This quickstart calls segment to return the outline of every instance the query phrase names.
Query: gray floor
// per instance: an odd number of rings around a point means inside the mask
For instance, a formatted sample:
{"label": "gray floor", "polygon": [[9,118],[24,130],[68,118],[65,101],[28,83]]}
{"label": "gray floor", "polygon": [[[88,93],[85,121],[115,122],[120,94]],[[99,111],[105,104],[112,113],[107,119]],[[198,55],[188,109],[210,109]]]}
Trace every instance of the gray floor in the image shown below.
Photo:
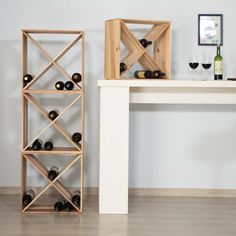
{"label": "gray floor", "polygon": [[230,198],[195,198],[173,197],[130,197],[129,204],[129,215],[98,215],[98,201],[96,196],[90,196],[85,199],[85,205],[83,214],[79,216],[53,215],[21,215],[19,212],[19,196],[15,195],[0,195],[0,236],[10,235],[12,236],[43,235],[58,236],[83,235],[104,236],[108,235],[127,236],[151,236],[155,235],[166,236],[236,236],[236,199]]}

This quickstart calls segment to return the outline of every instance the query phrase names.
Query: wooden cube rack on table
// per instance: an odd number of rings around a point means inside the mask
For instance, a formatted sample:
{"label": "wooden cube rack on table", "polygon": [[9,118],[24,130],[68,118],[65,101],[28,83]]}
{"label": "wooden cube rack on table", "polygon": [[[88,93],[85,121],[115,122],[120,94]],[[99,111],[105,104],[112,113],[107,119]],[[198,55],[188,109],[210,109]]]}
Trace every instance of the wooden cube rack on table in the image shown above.
{"label": "wooden cube rack on table", "polygon": [[[22,213],[43,213],[78,214],[82,212],[83,206],[83,164],[84,130],[84,31],[54,30],[31,30],[22,30],[22,78],[27,74],[31,74],[28,67],[31,58],[29,58],[29,41],[47,61],[48,63],[40,72],[36,74],[30,82],[26,84],[22,81],[22,141],[21,164],[21,200],[25,192],[29,189],[27,181],[27,164],[31,165],[47,182],[46,186],[35,193],[35,196],[31,202],[25,206],[21,203],[21,209]],[[81,113],[81,131],[82,138],[80,143],[72,142],[71,135],[61,123],[58,119],[78,101],[81,100],[81,106],[77,106]],[[59,115],[52,121],[48,116],[48,112],[41,104],[39,100],[35,98],[35,95],[45,96],[45,94],[51,94],[52,96],[63,95],[63,97],[70,95],[76,96],[75,97],[72,102],[61,111]],[[78,72],[81,73],[81,82],[75,83],[67,72],[58,62],[69,50],[78,43],[81,43],[81,56],[81,67],[78,67]],[[51,127],[55,128],[68,142],[72,146],[68,147],[55,147],[49,151],[44,149],[38,150],[32,149],[31,144]],[[53,58],[44,48],[41,44],[42,43],[34,38],[35,34],[41,36],[46,34],[55,35],[71,35],[76,37],[62,50]],[[51,67],[55,67],[60,72],[60,76],[64,77],[65,80],[73,82],[74,86],[73,90],[40,89],[35,89],[31,87],[41,79],[51,79],[47,73]],[[52,205],[39,205],[37,200],[43,195],[52,187],[53,187],[60,196],[66,201],[70,203],[73,208],[73,210],[69,212],[55,212]],[[65,186],[59,179],[62,176],[77,162],[80,166],[77,173],[80,180],[80,184],[78,188],[80,191],[80,206],[74,204],[72,200],[72,194],[71,189]],[[28,123],[29,117],[28,118],[29,104],[31,104],[49,123],[43,130],[31,140],[29,140],[29,134],[30,132]],[[68,162],[59,172],[56,178],[52,180],[48,178],[48,170],[38,157],[40,155],[44,155],[43,156],[52,155],[56,158],[70,158]],[[59,41],[61,36],[56,36]]]}
{"label": "wooden cube rack on table", "polygon": [[[106,20],[105,39],[105,79],[111,80],[120,79],[124,79],[126,73],[136,62],[140,63],[145,70],[159,70],[166,74],[166,79],[170,79],[170,64],[171,42],[171,23],[168,21],[158,21],[138,20],[118,19]],[[150,29],[142,38],[152,42],[153,46],[153,55],[151,56],[146,49],[134,35],[130,29],[128,28],[127,24],[136,24],[149,25],[153,26]],[[120,57],[120,42],[122,42],[128,50],[130,52],[122,60]],[[127,68],[124,72],[120,72],[120,63],[124,63]]]}

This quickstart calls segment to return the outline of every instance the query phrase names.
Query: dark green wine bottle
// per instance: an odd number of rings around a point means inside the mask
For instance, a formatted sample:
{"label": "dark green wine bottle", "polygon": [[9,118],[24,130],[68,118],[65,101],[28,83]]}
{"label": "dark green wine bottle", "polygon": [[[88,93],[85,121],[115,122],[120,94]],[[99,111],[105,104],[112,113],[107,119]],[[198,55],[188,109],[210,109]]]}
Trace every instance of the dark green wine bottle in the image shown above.
{"label": "dark green wine bottle", "polygon": [[219,43],[217,46],[217,51],[216,55],[214,59],[214,80],[223,80],[223,57],[221,55],[221,49]]}

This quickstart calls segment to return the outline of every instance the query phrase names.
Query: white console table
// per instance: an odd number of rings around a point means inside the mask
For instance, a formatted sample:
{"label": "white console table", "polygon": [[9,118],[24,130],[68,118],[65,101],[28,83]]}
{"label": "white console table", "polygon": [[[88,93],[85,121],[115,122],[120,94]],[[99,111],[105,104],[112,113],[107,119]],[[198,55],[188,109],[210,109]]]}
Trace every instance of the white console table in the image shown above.
{"label": "white console table", "polygon": [[99,187],[99,214],[128,214],[128,170],[129,148],[129,103],[164,104],[236,104],[236,82],[232,81],[209,81],[165,80],[99,80],[98,85],[100,88],[100,142]]}

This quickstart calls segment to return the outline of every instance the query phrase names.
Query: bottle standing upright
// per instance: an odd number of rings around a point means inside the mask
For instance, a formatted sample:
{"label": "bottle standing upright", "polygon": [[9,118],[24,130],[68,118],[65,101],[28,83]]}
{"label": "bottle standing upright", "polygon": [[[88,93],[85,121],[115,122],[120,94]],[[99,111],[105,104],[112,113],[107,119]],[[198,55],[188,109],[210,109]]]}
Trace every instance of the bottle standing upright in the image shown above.
{"label": "bottle standing upright", "polygon": [[219,43],[217,46],[217,53],[214,59],[214,80],[223,80],[223,57],[221,55],[221,49]]}

